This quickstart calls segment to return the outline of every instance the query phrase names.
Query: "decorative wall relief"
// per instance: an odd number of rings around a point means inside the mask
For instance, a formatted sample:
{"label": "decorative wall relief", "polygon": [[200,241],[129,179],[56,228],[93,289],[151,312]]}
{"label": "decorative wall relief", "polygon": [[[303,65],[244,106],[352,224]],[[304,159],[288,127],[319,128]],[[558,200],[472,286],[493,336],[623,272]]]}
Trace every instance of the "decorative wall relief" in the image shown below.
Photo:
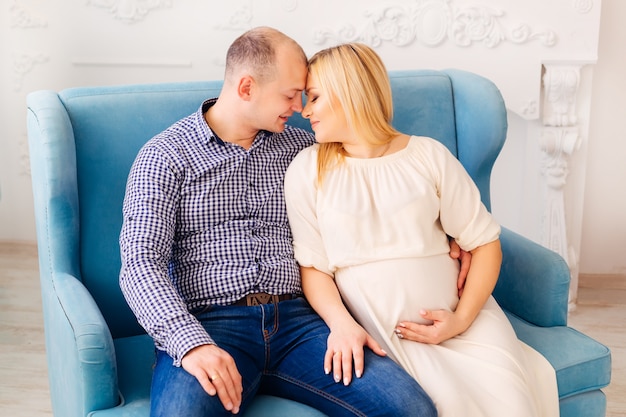
{"label": "decorative wall relief", "polygon": [[13,81],[15,91],[19,91],[22,86],[24,76],[36,66],[46,62],[49,60],[49,56],[41,52],[28,53],[24,52],[18,54],[14,54],[13,61],[14,83]]}
{"label": "decorative wall relief", "polygon": [[282,9],[287,12],[292,12],[296,10],[298,6],[298,0],[274,0],[278,5]]}
{"label": "decorative wall relief", "polygon": [[25,133],[19,140],[19,175],[21,175],[30,178],[31,175],[30,158],[29,148],[27,135]]}
{"label": "decorative wall relief", "polygon": [[570,310],[575,309],[578,283],[578,259],[575,251],[570,243],[567,230],[564,191],[569,171],[569,158],[580,145],[580,138],[578,120],[576,113],[576,98],[578,91],[580,76],[580,67],[576,66],[546,65],[543,78],[544,98],[543,126],[540,141],[540,145],[543,155],[542,174],[546,181],[545,186],[546,197],[543,217],[542,238],[542,244],[560,254],[568,264],[572,281],[570,286],[569,303]]}
{"label": "decorative wall relief", "polygon": [[42,28],[47,26],[47,20],[40,16],[35,15],[34,13],[18,3],[17,0],[13,0],[11,6],[9,7],[10,19],[10,28]]}
{"label": "decorative wall relief", "polygon": [[92,5],[96,7],[105,8],[116,18],[121,20],[126,23],[133,23],[142,20],[153,10],[172,6],[172,0],[87,0],[87,5]]}
{"label": "decorative wall relief", "polygon": [[226,23],[218,25],[218,29],[224,29],[233,30],[244,31],[251,28],[252,18],[253,20],[252,6],[251,2],[242,5],[233,12],[230,16]]}
{"label": "decorative wall relief", "polygon": [[593,0],[573,0],[573,5],[574,9],[578,11],[579,13],[584,14],[588,13],[593,9],[594,5],[594,4]]}
{"label": "decorative wall relief", "polygon": [[480,5],[470,6],[455,6],[453,0],[413,0],[412,4],[389,4],[365,11],[366,21],[359,30],[352,25],[346,25],[336,30],[323,28],[315,30],[314,41],[320,45],[330,40],[340,42],[360,41],[375,47],[387,41],[397,46],[404,46],[417,42],[429,47],[438,46],[447,40],[458,46],[465,47],[479,43],[488,48],[494,48],[504,42],[521,44],[537,40],[547,47],[553,47],[557,42],[557,34],[550,30],[535,30],[526,23],[508,27],[504,21],[505,12]]}
{"label": "decorative wall relief", "polygon": [[522,115],[530,119],[531,118],[535,117],[538,112],[538,104],[536,100],[529,100],[522,106],[521,111]]}

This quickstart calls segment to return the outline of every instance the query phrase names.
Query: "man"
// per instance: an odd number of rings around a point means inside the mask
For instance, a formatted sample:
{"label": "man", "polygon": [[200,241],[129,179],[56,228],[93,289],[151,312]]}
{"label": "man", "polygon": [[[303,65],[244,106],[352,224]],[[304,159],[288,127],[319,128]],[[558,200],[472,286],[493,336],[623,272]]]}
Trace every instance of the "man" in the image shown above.
{"label": "man", "polygon": [[292,114],[302,110],[301,94],[304,89],[307,72],[305,54],[294,40],[271,28],[255,28],[241,35],[228,50],[223,88],[218,98],[205,101],[199,110],[150,140],[141,150],[130,172],[124,204],[124,221],[120,238],[122,265],[120,280],[122,290],[137,319],[155,341],[157,356],[152,385],[151,416],[213,416],[235,414],[245,409],[258,391],[287,398],[312,406],[331,416],[373,415],[436,416],[434,405],[418,384],[388,357],[364,331],[362,357],[353,364],[357,378],[340,382],[324,372],[323,365],[328,329],[303,298],[298,266],[294,259],[283,193],[283,175],[293,156],[315,141],[309,133],[285,125]]}

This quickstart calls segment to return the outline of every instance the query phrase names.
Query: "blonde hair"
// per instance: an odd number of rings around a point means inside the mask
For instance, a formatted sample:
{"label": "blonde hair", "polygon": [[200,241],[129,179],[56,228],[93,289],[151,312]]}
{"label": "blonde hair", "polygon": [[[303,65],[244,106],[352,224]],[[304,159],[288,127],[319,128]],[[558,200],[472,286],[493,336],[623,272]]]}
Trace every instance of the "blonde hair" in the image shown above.
{"label": "blonde hair", "polygon": [[[380,57],[369,47],[360,43],[347,43],[321,50],[311,57],[308,64],[309,73],[319,81],[319,87],[329,98],[330,102],[339,103],[341,109],[334,109],[344,113],[349,127],[371,145],[383,145],[391,141],[399,132],[392,126],[393,112],[392,93],[387,71]],[[324,174],[346,154],[340,143],[323,143],[319,145],[318,162],[318,183],[321,184]]]}

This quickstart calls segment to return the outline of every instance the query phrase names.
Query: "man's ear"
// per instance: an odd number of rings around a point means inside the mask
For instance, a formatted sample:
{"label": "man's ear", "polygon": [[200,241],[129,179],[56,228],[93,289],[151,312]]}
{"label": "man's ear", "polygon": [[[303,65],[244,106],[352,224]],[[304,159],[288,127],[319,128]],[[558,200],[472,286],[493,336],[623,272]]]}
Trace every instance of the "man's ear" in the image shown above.
{"label": "man's ear", "polygon": [[240,98],[246,101],[250,100],[254,89],[256,85],[254,80],[249,74],[240,78],[237,91]]}

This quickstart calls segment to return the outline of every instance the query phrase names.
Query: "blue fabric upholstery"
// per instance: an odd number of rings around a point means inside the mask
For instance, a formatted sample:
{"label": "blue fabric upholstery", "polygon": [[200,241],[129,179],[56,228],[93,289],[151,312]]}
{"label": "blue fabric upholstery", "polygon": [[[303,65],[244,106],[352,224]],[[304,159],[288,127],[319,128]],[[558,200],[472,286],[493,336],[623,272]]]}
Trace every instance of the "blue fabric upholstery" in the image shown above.
{"label": "blue fabric upholstery", "polygon": [[[149,392],[154,348],[151,340],[137,323],[121,294],[118,283],[120,265],[118,236],[121,225],[121,208],[128,171],[140,147],[150,138],[177,120],[195,111],[204,99],[218,95],[221,81],[67,89],[61,92],[39,91],[28,95],[28,127],[51,397],[55,415],[67,417],[102,416],[148,416]],[[610,352],[606,347],[567,326],[568,267],[558,255],[504,228],[502,238],[504,258],[501,275],[494,294],[507,313],[520,338],[545,355],[557,372],[562,417],[599,417],[605,415],[606,401],[601,389],[610,382],[611,363]],[[471,73],[455,70],[438,71],[416,70],[390,73],[395,103],[394,125],[403,132],[436,138],[446,145],[460,160],[480,188],[483,201],[490,208],[490,178],[492,166],[504,143],[507,127],[506,110],[499,91],[490,81]],[[303,405],[275,397],[259,396],[245,416],[322,416],[319,412]],[[296,114],[289,123],[309,130],[309,123]]]}

